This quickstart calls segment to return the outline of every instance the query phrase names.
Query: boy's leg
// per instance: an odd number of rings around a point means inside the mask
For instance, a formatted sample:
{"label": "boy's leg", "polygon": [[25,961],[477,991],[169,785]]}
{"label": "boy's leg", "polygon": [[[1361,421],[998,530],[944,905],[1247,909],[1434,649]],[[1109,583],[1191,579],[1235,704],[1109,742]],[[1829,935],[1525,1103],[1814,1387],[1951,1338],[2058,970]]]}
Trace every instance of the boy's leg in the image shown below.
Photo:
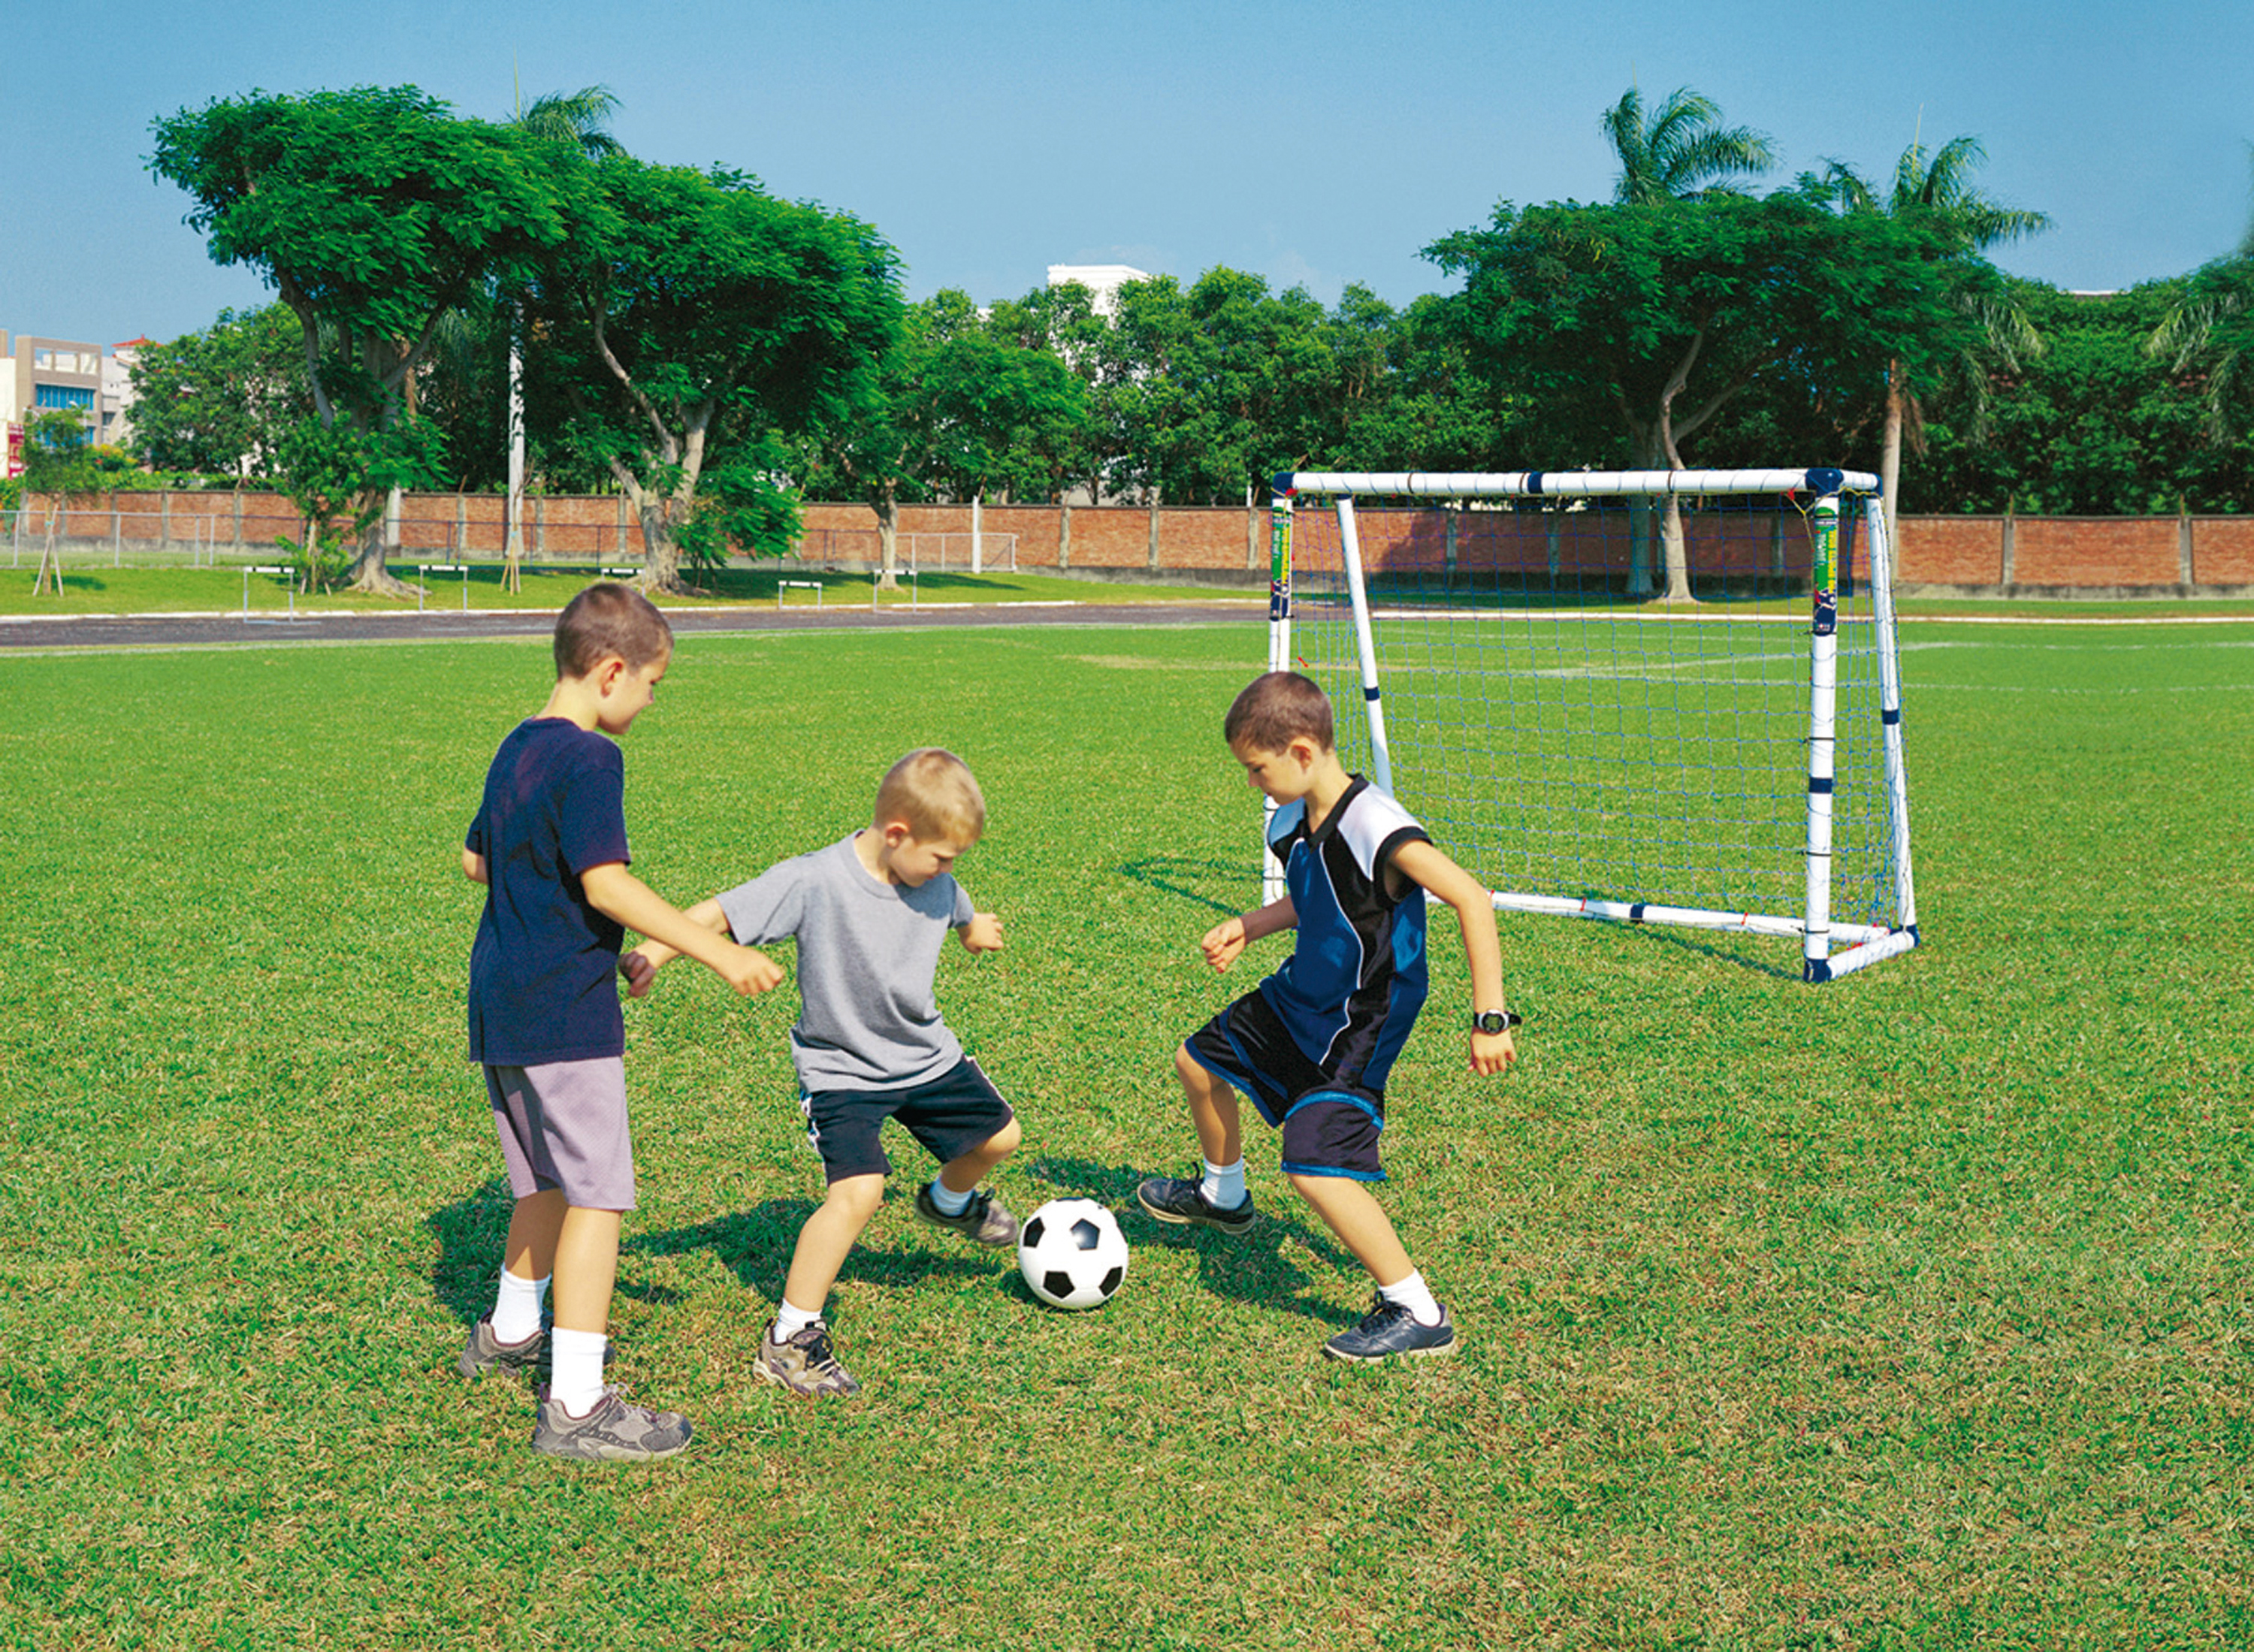
{"label": "boy's leg", "polygon": [[945,1162],[934,1181],[918,1189],[914,1209],[920,1221],[954,1231],[990,1249],[1014,1245],[1019,1236],[1018,1220],[989,1192],[980,1190],[984,1177],[1018,1146],[1023,1137],[1020,1127],[1013,1116],[984,1142]]}
{"label": "boy's leg", "polygon": [[1196,1060],[1186,1044],[1176,1050],[1176,1068],[1206,1161],[1219,1166],[1239,1164],[1242,1156],[1241,1110],[1236,1088]]}
{"label": "boy's leg", "polygon": [[986,1175],[1020,1144],[1023,1131],[1014,1116],[984,1143],[943,1165],[938,1174],[939,1182],[951,1193],[961,1194],[973,1193]]}
{"label": "boy's leg", "polygon": [[1380,1288],[1401,1282],[1415,1270],[1382,1208],[1362,1182],[1348,1177],[1312,1175],[1293,1172],[1288,1176],[1293,1186],[1369,1272]]}
{"label": "boy's leg", "polygon": [[1372,1276],[1379,1289],[1371,1312],[1356,1326],[1328,1340],[1323,1352],[1332,1358],[1366,1362],[1396,1356],[1452,1354],[1456,1346],[1455,1332],[1446,1309],[1435,1300],[1410,1262],[1382,1208],[1363,1183],[1349,1177],[1291,1172],[1290,1182]]}
{"label": "boy's leg", "polygon": [[559,1189],[545,1189],[518,1200],[514,1207],[493,1308],[472,1326],[457,1364],[461,1375],[473,1378],[488,1370],[515,1372],[535,1368],[546,1344],[542,1334],[541,1308],[553,1274],[556,1243],[566,1204]]}
{"label": "boy's leg", "polygon": [[1202,1179],[1160,1177],[1148,1179],[1138,1186],[1138,1201],[1148,1214],[1167,1223],[1205,1225],[1237,1235],[1250,1228],[1256,1213],[1243,1186],[1241,1102],[1234,1087],[1199,1060],[1186,1044],[1176,1051],[1176,1069],[1200,1142],[1206,1173]]}
{"label": "boy's leg", "polygon": [[845,1257],[881,1202],[885,1177],[881,1172],[848,1176],[830,1183],[824,1201],[801,1229],[775,1320],[765,1332],[752,1368],[759,1376],[808,1397],[845,1396],[859,1391],[860,1384],[835,1357],[822,1311]]}
{"label": "boy's leg", "polygon": [[783,1301],[803,1314],[820,1317],[844,1261],[881,1203],[885,1178],[881,1173],[850,1176],[829,1184],[824,1202],[808,1220],[800,1233],[784,1287]]}

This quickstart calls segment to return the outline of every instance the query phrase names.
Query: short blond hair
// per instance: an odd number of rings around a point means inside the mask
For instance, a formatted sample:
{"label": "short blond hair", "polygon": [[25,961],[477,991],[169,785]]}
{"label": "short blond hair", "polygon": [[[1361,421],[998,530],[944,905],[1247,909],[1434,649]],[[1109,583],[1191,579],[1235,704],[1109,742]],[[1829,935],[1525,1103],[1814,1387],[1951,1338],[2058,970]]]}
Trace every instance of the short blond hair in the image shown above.
{"label": "short blond hair", "polygon": [[983,793],[966,763],[944,748],[925,747],[910,752],[892,766],[879,785],[872,823],[879,830],[895,821],[905,823],[919,842],[948,841],[967,848],[982,836],[987,815]]}

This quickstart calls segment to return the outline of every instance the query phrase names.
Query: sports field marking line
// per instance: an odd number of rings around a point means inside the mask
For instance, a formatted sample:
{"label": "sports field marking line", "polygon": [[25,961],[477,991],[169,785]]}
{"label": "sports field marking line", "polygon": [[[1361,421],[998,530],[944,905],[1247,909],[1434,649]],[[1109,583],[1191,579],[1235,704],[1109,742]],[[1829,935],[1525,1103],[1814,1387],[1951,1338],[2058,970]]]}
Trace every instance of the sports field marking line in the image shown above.
{"label": "sports field marking line", "polygon": [[[544,607],[430,611],[348,609],[298,611],[298,623],[332,620],[446,620],[552,616],[561,610]],[[0,624],[97,621],[171,621],[241,620],[242,609],[232,608],[217,611],[173,611],[0,615]],[[914,612],[920,609],[1010,608],[1046,608],[1108,606],[1092,598],[962,602],[927,601],[918,605],[887,605],[873,610],[840,608],[837,612]],[[672,615],[770,614],[777,611],[766,604],[702,606],[662,606],[659,612]],[[1203,604],[1205,598],[1182,598],[1131,605],[1161,608],[1194,602]],[[273,611],[253,609],[254,620]],[[1255,599],[1242,598],[1249,608]]]}
{"label": "sports field marking line", "polygon": [[[1606,621],[1615,624],[1656,623],[1775,624],[1808,626],[1808,613],[1732,613],[1712,609],[1622,612],[1616,610],[1425,609],[1372,608],[1372,619],[1461,622],[1494,620],[1533,625],[1552,620]],[[2145,616],[1992,616],[1904,614],[1897,612],[1896,625],[1978,625],[2043,626],[2138,626],[2254,625],[2254,612],[2234,615]],[[1843,627],[1874,624],[1867,614],[1842,614],[1838,623]]]}

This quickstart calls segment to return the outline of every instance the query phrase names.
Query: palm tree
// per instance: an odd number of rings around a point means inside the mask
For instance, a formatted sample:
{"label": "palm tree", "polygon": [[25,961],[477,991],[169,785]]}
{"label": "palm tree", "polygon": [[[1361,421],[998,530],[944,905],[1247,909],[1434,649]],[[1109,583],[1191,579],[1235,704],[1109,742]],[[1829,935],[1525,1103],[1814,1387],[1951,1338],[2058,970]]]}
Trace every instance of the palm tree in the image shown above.
{"label": "palm tree", "polygon": [[2200,379],[2209,439],[2219,443],[2229,439],[2231,412],[2250,399],[2250,364],[2254,364],[2254,224],[2250,224],[2234,253],[2202,266],[2187,279],[2181,298],[2172,304],[2144,346],[2147,354],[2167,360],[2177,374],[2195,374]]}
{"label": "palm tree", "polygon": [[[1972,174],[1985,158],[1984,146],[1972,136],[1958,136],[1930,153],[1915,139],[1898,159],[1891,187],[1883,199],[1853,170],[1835,159],[1822,175],[1802,177],[1802,186],[1845,211],[1881,213],[1936,228],[1950,254],[1976,257],[1988,248],[2046,229],[2051,221],[2043,213],[2004,206],[1973,186]],[[1900,450],[1906,428],[1922,453],[1922,410],[1902,360],[1897,356],[1887,362],[1881,476],[1889,542],[1896,523]],[[2019,356],[2040,351],[2040,340],[2016,304],[1968,297],[1962,301],[1972,308],[1991,352],[2007,367],[2015,366]],[[1977,392],[1985,378],[1977,370],[1965,375]]]}
{"label": "palm tree", "polygon": [[[1723,127],[1718,105],[1689,88],[1679,88],[1647,116],[1639,88],[1631,87],[1616,104],[1600,116],[1600,126],[1621,164],[1614,200],[1620,206],[1662,206],[1735,192],[1735,181],[1767,171],[1776,163],[1768,138],[1746,127]],[[1674,603],[1691,600],[1679,499],[1670,494],[1661,522],[1661,562],[1666,571],[1665,599]],[[1650,594],[1649,500],[1639,498],[1631,503],[1631,559],[1629,589],[1634,595]]]}
{"label": "palm tree", "polygon": [[[510,123],[541,138],[571,145],[591,162],[626,152],[607,129],[607,119],[619,105],[616,96],[601,86],[590,86],[574,93],[546,94],[526,107],[518,90],[517,108]],[[522,386],[522,304],[521,298],[512,301],[509,356],[508,430],[509,438],[508,487],[506,511],[505,582],[509,589],[518,589],[518,567],[522,556],[522,523],[526,460]]]}
{"label": "palm tree", "polygon": [[1770,140],[1746,127],[1721,127],[1719,106],[1688,88],[1677,88],[1647,119],[1639,89],[1632,87],[1600,119],[1600,127],[1621,164],[1614,199],[1620,205],[1650,205],[1728,191],[1732,180],[1768,171],[1776,164]]}

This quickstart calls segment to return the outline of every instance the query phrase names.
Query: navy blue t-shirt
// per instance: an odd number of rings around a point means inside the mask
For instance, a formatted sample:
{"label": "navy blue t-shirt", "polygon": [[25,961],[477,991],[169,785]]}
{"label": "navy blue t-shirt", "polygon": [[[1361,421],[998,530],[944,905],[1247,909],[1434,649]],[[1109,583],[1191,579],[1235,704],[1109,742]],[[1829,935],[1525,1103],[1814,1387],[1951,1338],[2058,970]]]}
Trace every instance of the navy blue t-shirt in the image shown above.
{"label": "navy blue t-shirt", "polygon": [[579,878],[591,866],[630,861],[623,810],[623,762],[613,742],[559,718],[523,722],[503,740],[488,771],[482,802],[466,837],[466,848],[485,858],[490,881],[471,957],[468,1008],[469,1059],[490,1065],[523,1066],[622,1055],[625,1040],[615,975],[624,930],[587,902]]}

